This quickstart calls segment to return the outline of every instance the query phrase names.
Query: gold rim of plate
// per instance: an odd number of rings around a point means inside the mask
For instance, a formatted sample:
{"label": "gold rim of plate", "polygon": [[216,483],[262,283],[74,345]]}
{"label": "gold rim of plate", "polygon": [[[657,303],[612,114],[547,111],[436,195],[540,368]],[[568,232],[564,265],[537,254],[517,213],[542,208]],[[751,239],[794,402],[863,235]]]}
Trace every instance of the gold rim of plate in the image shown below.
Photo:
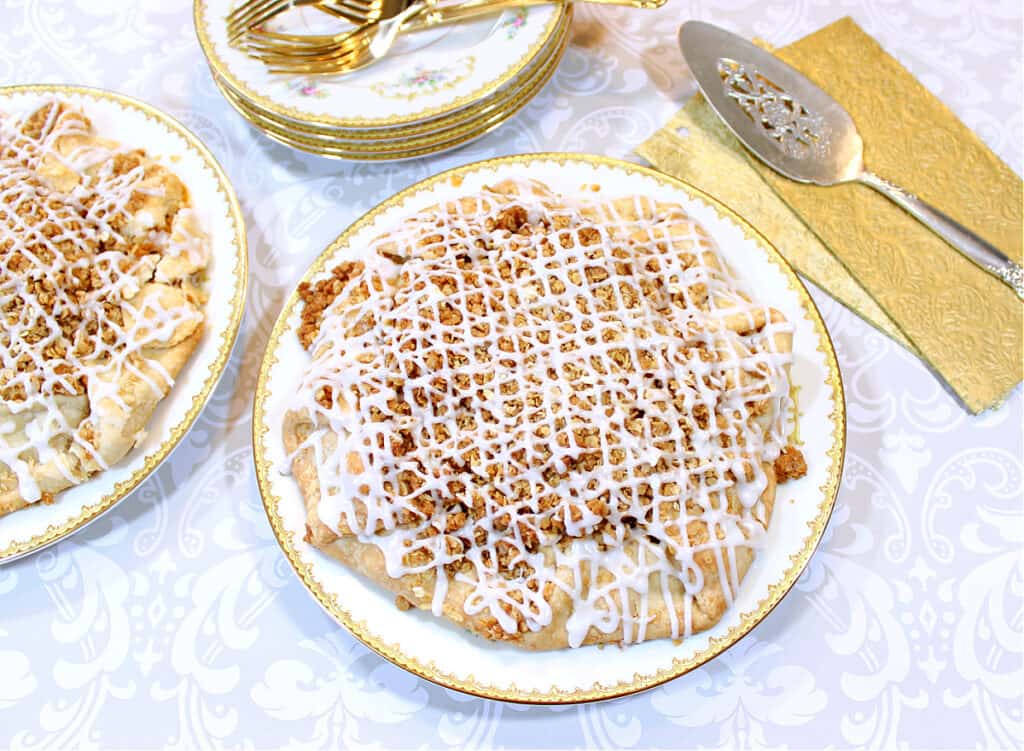
{"label": "gold rim of plate", "polygon": [[[512,95],[502,110],[458,126],[431,135],[399,142],[392,149],[384,144],[373,147],[356,146],[352,148],[325,144],[291,134],[279,125],[266,124],[255,115],[245,109],[245,105],[235,99],[233,95],[221,88],[221,92],[234,110],[264,135],[280,144],[326,158],[356,161],[393,161],[416,158],[456,148],[482,137],[504,124],[528,104],[546,85],[554,74],[568,41],[567,32],[559,48],[546,65],[536,72],[537,77],[527,88]],[[214,81],[220,88],[220,82]]]}
{"label": "gold rim of plate", "polygon": [[450,169],[406,188],[363,215],[332,242],[307,269],[299,283],[310,280],[325,270],[334,255],[353,235],[377,219],[384,212],[401,206],[407,199],[436,185],[477,171],[505,165],[528,165],[532,162],[577,163],[607,167],[654,178],[704,202],[740,228],[746,238],[762,246],[770,260],[783,272],[791,289],[795,291],[818,336],[818,349],[826,356],[826,385],[831,387],[834,407],[830,416],[833,445],[828,452],[831,462],[826,481],[819,489],[821,499],[801,550],[790,558],[791,563],[781,577],[768,587],[768,594],[753,610],[740,614],[740,622],[721,637],[711,639],[708,647],[687,659],[673,659],[671,666],[646,675],[636,674],[631,682],[612,685],[597,683],[586,689],[564,691],[554,687],[546,691],[520,690],[515,685],[495,686],[456,677],[436,665],[405,656],[399,645],[386,642],[376,636],[365,623],[355,620],[324,588],[296,550],[277,510],[281,498],[273,494],[270,484],[271,465],[265,454],[264,440],[271,427],[265,424],[269,371],[277,361],[278,343],[282,336],[293,333],[287,324],[298,301],[297,285],[289,295],[273,327],[258,374],[253,411],[253,446],[258,488],[275,537],[294,571],[319,604],[362,643],[399,667],[439,685],[479,697],[528,704],[571,704],[617,698],[653,688],[695,669],[734,645],[764,619],[793,587],[818,546],[834,508],[845,456],[846,414],[843,386],[833,343],[815,303],[792,267],[765,237],[729,207],[694,186],[652,169],[609,157],[584,154],[538,153],[489,159]]}
{"label": "gold rim of plate", "polygon": [[260,130],[273,132],[285,139],[317,149],[357,153],[403,152],[422,147],[428,147],[449,142],[484,122],[493,122],[500,117],[509,118],[541,89],[557,68],[568,42],[568,29],[558,37],[552,54],[540,65],[531,70],[527,76],[501,95],[494,97],[473,117],[459,119],[444,127],[440,127],[423,135],[412,134],[408,138],[392,137],[382,140],[360,138],[359,142],[348,142],[343,138],[338,140],[331,134],[312,134],[294,130],[290,125],[254,110],[249,103],[227,88],[225,82],[215,77],[215,83],[221,92],[242,116]]}
{"label": "gold rim of plate", "polygon": [[144,464],[128,478],[118,483],[112,491],[94,503],[84,507],[78,515],[27,540],[14,542],[0,552],[0,565],[43,548],[77,531],[96,519],[130,494],[162,463],[188,432],[209,399],[226,366],[239,330],[247,291],[248,273],[248,247],[243,215],[231,182],[214,156],[198,137],[172,116],[153,106],[129,96],[94,87],[66,85],[31,84],[0,87],[0,100],[11,94],[61,95],[76,96],[113,102],[142,114],[147,120],[154,121],[181,139],[198,154],[204,163],[213,173],[218,184],[218,191],[226,201],[234,230],[233,245],[235,262],[234,274],[240,280],[231,302],[231,318],[226,329],[222,332],[217,354],[206,377],[183,418],[167,431],[167,436],[159,446],[145,458]]}
{"label": "gold rim of plate", "polygon": [[266,130],[254,124],[263,135],[281,145],[313,155],[329,159],[356,162],[393,162],[425,157],[456,149],[485,136],[502,125],[522,108],[533,96],[525,99],[519,107],[493,122],[478,126],[472,131],[454,139],[409,150],[389,151],[351,152],[338,149],[329,149],[293,140]]}
{"label": "gold rim of plate", "polygon": [[339,139],[352,145],[356,149],[364,149],[368,143],[384,146],[386,142],[401,143],[412,138],[428,136],[479,120],[532,87],[538,89],[536,83],[546,71],[553,71],[564,55],[568,43],[573,7],[569,5],[546,53],[537,55],[515,80],[510,82],[490,96],[450,114],[412,125],[386,128],[356,130],[325,127],[283,119],[250,101],[241,93],[233,89],[230,82],[211,70],[211,74],[219,90],[233,104],[246,110],[245,118],[251,122],[255,120],[268,123],[297,140]]}
{"label": "gold rim of plate", "polygon": [[294,120],[303,123],[330,126],[340,128],[375,129],[390,126],[412,125],[453,113],[494,93],[518,77],[522,71],[548,44],[567,12],[567,3],[558,3],[558,9],[552,16],[540,37],[521,58],[513,63],[497,78],[470,93],[454,99],[446,104],[422,110],[410,115],[375,118],[339,118],[307,112],[277,103],[252,88],[233,75],[226,62],[217,55],[205,19],[206,0],[193,0],[193,22],[201,49],[211,70],[232,87],[241,96],[259,107],[279,117]]}

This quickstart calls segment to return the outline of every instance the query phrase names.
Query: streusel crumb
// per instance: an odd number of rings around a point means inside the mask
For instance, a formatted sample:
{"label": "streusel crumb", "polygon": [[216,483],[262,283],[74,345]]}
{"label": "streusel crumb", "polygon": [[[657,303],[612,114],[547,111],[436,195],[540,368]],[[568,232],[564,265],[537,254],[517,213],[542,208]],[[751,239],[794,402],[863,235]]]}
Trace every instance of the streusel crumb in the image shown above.
{"label": "streusel crumb", "polygon": [[776,460],[774,466],[777,482],[782,483],[792,479],[798,479],[806,475],[808,470],[806,462],[801,452],[796,448],[792,446],[786,446]]}

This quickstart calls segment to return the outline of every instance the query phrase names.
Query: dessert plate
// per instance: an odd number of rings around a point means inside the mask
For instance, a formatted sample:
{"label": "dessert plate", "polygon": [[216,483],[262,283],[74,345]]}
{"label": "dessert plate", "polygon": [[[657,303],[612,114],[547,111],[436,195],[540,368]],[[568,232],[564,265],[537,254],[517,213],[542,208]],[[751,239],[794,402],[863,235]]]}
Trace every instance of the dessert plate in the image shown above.
{"label": "dessert plate", "polygon": [[301,312],[295,292],[289,297],[273,329],[259,374],[254,407],[254,452],[259,488],[276,537],[301,581],[319,603],[357,638],[398,666],[444,686],[483,697],[529,703],[569,703],[617,697],[650,688],[692,670],[737,642],[767,615],[796,582],[822,536],[836,498],[845,448],[845,409],[840,375],[831,341],[811,297],[790,266],[762,236],[728,208],[689,185],[643,167],[602,157],[570,154],[538,154],[495,159],[459,167],[412,186],[378,206],[342,233],[315,261],[301,281],[313,281],[343,260],[358,259],[370,240],[398,224],[405,216],[431,205],[512,177],[536,178],[556,192],[569,195],[600,186],[598,196],[644,195],[681,204],[709,233],[756,299],[777,308],[795,327],[790,443],[800,446],[809,467],[807,476],[780,486],[771,526],[733,605],[714,628],[679,641],[659,640],[618,648],[587,647],[549,652],[530,652],[484,640],[421,611],[400,612],[392,596],[304,542],[306,512],[297,483],[285,472],[288,464],[280,433],[288,396],[309,358],[296,337]]}
{"label": "dessert plate", "polygon": [[[230,90],[225,82],[214,76],[214,81],[229,104],[245,119],[269,138],[285,145],[323,157],[362,161],[396,161],[414,158],[459,147],[486,135],[515,115],[539,93],[554,74],[568,41],[568,20],[571,16],[571,10],[552,42],[553,50],[538,57],[539,61],[528,67],[519,80],[489,97],[481,104],[465,108],[466,117],[461,119],[461,113],[429,121],[428,125],[437,126],[426,131],[417,126],[396,130],[360,131],[343,135],[341,131],[323,132],[300,128],[254,108]],[[379,138],[365,135],[375,133],[381,134]]]}
{"label": "dessert plate", "polygon": [[[517,76],[483,98],[451,112],[409,124],[375,128],[343,128],[301,121],[281,116],[261,107],[233,89],[228,81],[220,78],[214,70],[213,76],[221,91],[244,104],[247,110],[297,135],[309,137],[326,137],[368,145],[406,140],[463,124],[481,116],[502,109],[504,101],[527,89],[539,70],[556,68],[565,49],[573,16],[571,4],[562,15],[548,41],[519,72]],[[494,23],[504,23],[499,16]]]}
{"label": "dessert plate", "polygon": [[[400,40],[398,48],[382,62],[346,76],[306,78],[270,74],[261,62],[228,45],[225,20],[235,0],[194,0],[194,20],[200,44],[212,70],[237,95],[265,113],[301,124],[348,129],[372,129],[414,124],[458,111],[492,94],[517,79],[530,62],[547,49],[567,11],[565,3],[511,10],[496,20],[488,19],[448,26]],[[297,33],[327,33],[340,30],[337,22],[314,9],[300,8],[274,19],[273,30]]]}
{"label": "dessert plate", "polygon": [[146,435],[122,460],[83,483],[59,494],[52,505],[39,503],[0,518],[0,563],[7,562],[53,543],[80,529],[124,499],[165,459],[186,434],[207,401],[227,363],[242,317],[247,275],[247,247],[243,218],[232,187],[218,163],[198,138],[170,116],[143,102],[119,94],[83,87],[41,85],[0,88],[0,112],[17,113],[32,109],[48,99],[58,98],[83,111],[94,124],[97,134],[147,151],[148,155],[175,173],[188,188],[193,208],[211,241],[211,258],[206,274],[205,334],[148,423]]}

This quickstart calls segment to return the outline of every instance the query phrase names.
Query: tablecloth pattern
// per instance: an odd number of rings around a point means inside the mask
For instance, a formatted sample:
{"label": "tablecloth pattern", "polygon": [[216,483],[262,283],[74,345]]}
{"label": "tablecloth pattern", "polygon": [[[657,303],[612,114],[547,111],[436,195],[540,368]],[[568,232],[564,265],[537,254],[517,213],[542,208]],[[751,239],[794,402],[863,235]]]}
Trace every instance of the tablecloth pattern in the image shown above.
{"label": "tablecloth pattern", "polygon": [[847,390],[850,432],[845,477],[827,537],[796,588],[750,636],[700,670],[649,692],[613,702],[566,708],[533,708],[467,697],[407,675],[367,650],[324,614],[290,571],[270,532],[256,489],[250,449],[251,396],[264,342],[284,296],[312,258],[352,220],[397,190],[450,166],[497,155],[535,151],[589,151],[625,157],[694,91],[674,41],[680,22],[698,17],[781,45],[848,13],[854,16],[1019,173],[1022,155],[1021,8],[1017,0],[707,0],[673,0],[658,13],[580,6],[571,45],[553,81],[522,113],[487,138],[453,153],[399,164],[353,165],[322,160],[273,144],[243,122],[218,95],[199,52],[188,0],[0,0],[0,83],[63,82],[100,86],[143,98],[178,117],[210,146],[237,188],[248,227],[252,268],[246,317],[226,374],[196,425],[170,458],[133,496],[87,530],[41,553],[0,568],[0,746],[17,749],[82,748],[521,748],[722,748],[787,747],[1019,748],[1024,744],[1022,430],[1021,388],[998,410],[970,418],[919,361],[819,291],[813,290],[835,342]]}

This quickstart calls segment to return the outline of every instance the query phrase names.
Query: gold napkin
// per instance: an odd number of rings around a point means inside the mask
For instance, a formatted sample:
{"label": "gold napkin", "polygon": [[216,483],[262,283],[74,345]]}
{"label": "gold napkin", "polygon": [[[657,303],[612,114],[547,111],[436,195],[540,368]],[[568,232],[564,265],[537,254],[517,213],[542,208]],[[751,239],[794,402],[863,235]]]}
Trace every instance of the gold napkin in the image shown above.
{"label": "gold napkin", "polygon": [[[899,208],[862,185],[816,188],[784,179],[747,154],[704,103],[697,98],[637,150],[656,167],[707,190],[747,218],[807,277],[923,358],[939,373],[973,413],[999,403],[1022,377],[1022,341],[1024,306],[1007,287],[973,265]],[[843,19],[776,53],[824,87],[849,110],[864,139],[867,168],[894,181],[973,229],[1019,262],[1022,256],[1021,181],[969,129],[850,19]]]}

